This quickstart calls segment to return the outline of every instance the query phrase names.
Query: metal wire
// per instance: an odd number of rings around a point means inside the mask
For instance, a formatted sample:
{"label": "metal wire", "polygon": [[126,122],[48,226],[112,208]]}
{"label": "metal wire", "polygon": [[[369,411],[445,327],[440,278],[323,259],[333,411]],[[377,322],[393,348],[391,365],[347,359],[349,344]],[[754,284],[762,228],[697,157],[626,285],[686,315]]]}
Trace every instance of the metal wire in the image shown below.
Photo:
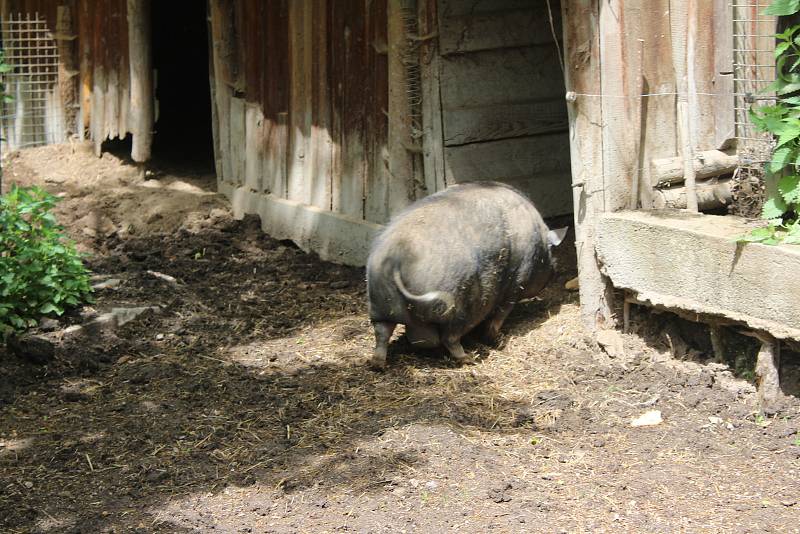
{"label": "metal wire", "polygon": [[2,113],[0,117],[0,133],[6,146],[11,149],[45,144],[63,138],[63,125],[60,120],[55,120],[49,103],[55,104],[60,98],[58,91],[58,72],[59,58],[58,49],[44,18],[37,13],[10,14],[7,19],[0,21],[0,35],[6,61],[13,69],[3,74],[1,79],[8,94],[12,96],[14,100],[2,104]]}
{"label": "metal wire", "polygon": [[734,27],[733,31],[734,45],[733,79],[735,86],[734,107],[737,149],[742,166],[758,167],[770,160],[775,143],[772,135],[767,132],[762,132],[750,121],[750,109],[773,103],[776,98],[775,93],[765,94],[764,89],[776,79],[774,47],[768,39],[774,39],[777,18],[762,15],[770,0],[740,0],[731,4]]}

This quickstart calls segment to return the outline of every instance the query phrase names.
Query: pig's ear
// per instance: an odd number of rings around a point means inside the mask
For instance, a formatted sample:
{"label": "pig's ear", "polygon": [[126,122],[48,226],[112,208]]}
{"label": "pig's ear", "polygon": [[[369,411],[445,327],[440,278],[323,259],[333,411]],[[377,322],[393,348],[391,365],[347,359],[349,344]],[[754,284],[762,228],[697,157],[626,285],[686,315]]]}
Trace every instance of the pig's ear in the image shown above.
{"label": "pig's ear", "polygon": [[564,239],[570,227],[564,227],[557,229],[548,231],[548,243],[551,247],[555,247],[559,245]]}

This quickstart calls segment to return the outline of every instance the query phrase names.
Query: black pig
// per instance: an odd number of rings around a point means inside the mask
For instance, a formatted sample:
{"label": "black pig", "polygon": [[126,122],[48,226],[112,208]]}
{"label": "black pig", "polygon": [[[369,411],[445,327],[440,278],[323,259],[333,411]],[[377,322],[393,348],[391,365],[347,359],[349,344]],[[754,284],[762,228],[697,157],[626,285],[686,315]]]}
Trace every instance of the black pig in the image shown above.
{"label": "black pig", "polygon": [[555,271],[551,249],[562,241],[567,229],[549,230],[531,201],[511,186],[494,182],[474,182],[454,186],[417,202],[399,214],[373,243],[366,268],[370,320],[374,327],[376,342],[372,363],[377,369],[385,366],[389,340],[397,323],[406,325],[406,335],[413,345],[427,348],[443,345],[454,359],[464,362],[467,358],[460,338],[483,322],[486,335],[491,341],[496,339],[503,323],[517,301],[537,295],[548,283]]}

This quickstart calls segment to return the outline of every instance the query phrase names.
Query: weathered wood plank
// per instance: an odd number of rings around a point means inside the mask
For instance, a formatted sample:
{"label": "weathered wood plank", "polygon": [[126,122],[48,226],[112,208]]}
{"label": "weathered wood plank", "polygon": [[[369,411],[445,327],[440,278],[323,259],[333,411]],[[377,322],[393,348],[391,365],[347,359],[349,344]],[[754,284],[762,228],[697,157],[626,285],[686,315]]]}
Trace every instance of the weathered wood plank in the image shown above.
{"label": "weathered wood plank", "polygon": [[210,9],[210,26],[212,47],[211,51],[214,64],[215,100],[219,138],[217,158],[221,161],[221,172],[218,171],[217,178],[218,184],[233,181],[232,159],[231,155],[230,114],[231,99],[233,95],[233,87],[228,81],[230,76],[229,71],[230,50],[227,45],[228,41],[225,34],[231,30],[230,0],[211,0],[209,5]]}
{"label": "weathered wood plank", "polygon": [[444,154],[447,184],[484,180],[497,180],[517,187],[532,199],[546,217],[572,213],[572,193],[569,187],[564,186],[570,182],[570,162],[566,135],[545,135],[537,137],[530,137],[450,147],[445,147]]}
{"label": "weathered wood plank", "polygon": [[130,64],[130,84],[131,130],[133,137],[131,156],[134,161],[141,162],[149,160],[151,155],[153,123],[154,119],[153,107],[154,99],[153,90],[151,41],[151,9],[150,0],[127,0],[127,11]]}
{"label": "weathered wood plank", "polygon": [[119,47],[118,62],[119,73],[118,78],[119,103],[118,126],[118,134],[122,139],[129,132],[130,102],[130,74],[129,51],[129,40],[127,20],[127,0],[118,0],[120,15],[120,28],[118,38]]}
{"label": "weathered wood plank", "polygon": [[287,186],[288,128],[288,112],[276,113],[275,118],[266,120],[266,141],[265,158],[262,167],[264,175],[264,191],[285,199],[287,195]]}
{"label": "weathered wood plank", "polygon": [[730,0],[713,0],[713,31],[714,65],[712,87],[712,92],[718,95],[712,102],[714,117],[714,148],[718,149],[726,147],[735,136],[735,126],[733,66],[734,61],[733,52],[733,11],[730,6]]}
{"label": "weathered wood plank", "polygon": [[442,19],[454,17],[461,17],[471,15],[475,16],[512,10],[529,9],[534,7],[546,10],[546,4],[545,0],[439,0],[439,11]]}
{"label": "weathered wood plank", "polygon": [[600,70],[600,79],[601,94],[614,96],[602,99],[603,165],[603,183],[604,211],[613,211],[628,207],[633,181],[639,177],[640,157],[638,150],[641,133],[641,101],[639,97],[642,87],[640,45],[637,37],[642,34],[639,24],[642,18],[639,5],[621,0],[611,0],[601,6],[599,23],[601,53]]}
{"label": "weathered wood plank", "polygon": [[[444,149],[440,87],[439,38],[432,38],[422,42],[420,51],[422,94],[422,117],[423,135],[422,139],[424,180],[429,195],[445,188],[445,177],[443,153]],[[418,3],[419,30],[421,35],[431,35],[438,31],[437,0],[423,0]]]}
{"label": "weathered wood plank", "polygon": [[102,65],[95,65],[92,79],[91,116],[91,137],[94,143],[94,154],[99,157],[102,152],[102,143],[105,138],[104,123],[104,112],[105,106],[104,102],[106,89],[106,80],[105,71]]}
{"label": "weathered wood plank", "polygon": [[409,203],[413,195],[413,182],[414,178],[413,155],[408,149],[412,146],[410,109],[405,61],[407,43],[402,10],[399,2],[390,2],[387,7],[388,31],[387,37],[388,53],[388,125],[389,123],[387,150],[387,172],[367,176],[366,220],[379,223],[386,222],[392,213],[396,212]]}
{"label": "weathered wood plank", "polygon": [[79,0],[78,19],[78,28],[80,33],[86,37],[79,41],[79,59],[80,79],[79,94],[80,112],[78,116],[78,134],[80,139],[85,139],[90,125],[92,104],[91,99],[93,83],[92,79],[93,73],[91,58],[93,40],[90,36],[92,35],[92,18],[89,5],[89,0]]}
{"label": "weathered wood plank", "polygon": [[314,0],[309,7],[310,11],[306,24],[307,37],[310,41],[306,54],[306,61],[308,65],[310,89],[308,105],[311,111],[310,138],[309,146],[311,159],[306,179],[310,181],[310,204],[325,209],[331,209],[331,194],[332,182],[330,173],[331,163],[330,108],[330,96],[327,63],[328,52],[327,11],[326,0]]}
{"label": "weathered wood plank", "polygon": [[563,98],[544,101],[520,102],[508,104],[500,104],[475,108],[448,109],[444,117],[445,144],[449,146],[461,144],[558,132],[567,132],[568,122],[566,106]]}
{"label": "weathered wood plank", "polygon": [[245,101],[243,98],[233,97],[230,100],[229,118],[230,122],[229,132],[230,138],[230,153],[232,177],[228,180],[240,187],[244,182],[245,174],[245,147],[246,143],[245,128]]}
{"label": "weathered wood plank", "polygon": [[308,179],[311,155],[308,141],[310,136],[311,125],[310,92],[310,64],[309,64],[311,40],[310,30],[311,0],[290,1],[289,10],[289,81],[290,85],[289,100],[289,153],[288,176],[288,198],[298,202],[309,204],[311,195],[311,185]]}
{"label": "weathered wood plank", "polygon": [[669,0],[651,0],[652,10],[648,10],[648,14],[640,18],[641,37],[644,41],[643,46],[644,54],[642,67],[644,79],[642,87],[643,93],[665,93],[664,95],[644,97],[642,103],[642,112],[641,177],[640,200],[643,208],[648,208],[650,204],[649,194],[654,181],[650,175],[650,166],[645,163],[655,158],[675,157],[677,153],[677,136],[675,116],[675,76],[671,58],[672,54],[671,37],[669,22]]}
{"label": "weathered wood plank", "polygon": [[[534,137],[529,137],[449,147],[444,149],[447,184],[479,180],[518,180],[532,177],[539,174],[549,174],[560,173],[565,176],[569,175],[570,157],[565,135],[550,134]],[[564,181],[568,183],[569,179],[565,177]]]}
{"label": "weathered wood plank", "polygon": [[264,190],[286,199],[287,191],[288,137],[289,133],[288,124],[289,98],[289,45],[288,2],[284,0],[272,1],[265,9],[262,1],[262,17],[265,35],[264,63],[261,75],[263,106],[266,123],[265,127],[266,145],[262,167],[265,173]]}
{"label": "weathered wood plank", "polygon": [[259,104],[248,102],[245,105],[245,155],[244,184],[247,189],[254,192],[261,192],[263,187],[262,182],[263,173],[262,168],[264,140],[264,117]]}
{"label": "weathered wood plank", "polygon": [[366,110],[363,105],[367,85],[362,82],[366,77],[362,63],[365,46],[372,46],[366,40],[363,7],[353,2],[330,2],[331,86],[333,93],[332,129],[334,133],[334,141],[338,146],[338,154],[334,161],[334,170],[332,210],[359,219],[364,219],[364,207],[367,154],[365,150],[364,125],[366,121]]}
{"label": "weathered wood plank", "polygon": [[441,81],[442,103],[444,110],[470,108],[500,104],[522,103],[537,100],[563,98],[564,91],[563,76],[555,48],[528,48],[483,51],[460,56],[442,57],[441,62]]}
{"label": "weathered wood plank", "polygon": [[[455,16],[448,16],[439,21],[441,54],[458,54],[483,50],[550,44],[554,41],[551,32],[544,30],[551,28],[546,3],[533,8],[530,2],[525,8]],[[560,35],[560,13],[557,9],[557,2],[553,2],[556,10],[553,14],[553,21],[557,34]],[[441,0],[444,5],[450,4],[456,0]],[[457,0],[463,4],[472,4],[466,0]],[[530,31],[533,27],[537,31]]]}

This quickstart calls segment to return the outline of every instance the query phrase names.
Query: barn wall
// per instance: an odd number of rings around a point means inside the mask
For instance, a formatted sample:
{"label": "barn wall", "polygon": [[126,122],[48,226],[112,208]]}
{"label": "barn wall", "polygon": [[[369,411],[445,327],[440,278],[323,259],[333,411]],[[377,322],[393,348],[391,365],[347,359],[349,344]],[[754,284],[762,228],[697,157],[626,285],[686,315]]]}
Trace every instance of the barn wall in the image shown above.
{"label": "barn wall", "polygon": [[[700,153],[729,157],[718,150],[734,151],[736,146],[734,62],[734,34],[749,33],[767,35],[774,30],[774,20],[759,14],[761,7],[748,8],[746,15],[753,19],[752,28],[735,21],[742,18],[744,1],[736,3],[736,11],[727,0],[655,0],[645,3],[634,0],[562,0],[564,29],[566,89],[571,96],[569,106],[570,131],[575,217],[582,311],[586,324],[595,329],[615,324],[612,281],[604,276],[618,266],[598,264],[596,245],[598,223],[604,213],[652,207],[659,176],[654,161],[670,160],[683,170],[684,154],[678,110],[684,102],[688,111],[686,132],[695,170],[707,164]],[[775,61],[768,54],[735,59],[765,65]],[[672,184],[671,192],[686,192],[681,182]],[[663,243],[651,243],[655,253],[663,253]],[[685,78],[676,76],[676,67],[685,69]],[[677,46],[685,39],[686,49]],[[675,60],[685,61],[681,68]],[[765,73],[753,72],[754,78]]]}
{"label": "barn wall", "polygon": [[59,91],[58,106],[48,112],[59,113],[64,129],[64,138],[51,141],[64,141],[71,136],[94,140],[97,154],[104,139],[122,138],[130,132],[130,75],[127,20],[127,0],[4,0],[0,5],[0,11],[4,17],[9,13],[39,13],[45,17],[59,47]]}
{"label": "barn wall", "polygon": [[355,221],[386,222],[395,206],[409,203],[405,195],[392,195],[384,160],[388,136],[388,71],[386,50],[375,43],[387,43],[387,1],[358,2],[354,1],[302,0],[243,1],[211,0],[211,19],[213,79],[218,178],[221,190],[230,191],[243,187],[248,193],[264,195],[333,212]]}
{"label": "barn wall", "polygon": [[505,0],[476,2],[472,0],[438,0],[439,49],[438,76],[440,86],[445,180],[447,184],[490,179],[503,181],[518,187],[531,197],[546,217],[572,213],[568,130],[563,73],[553,31],[560,41],[561,17],[559,1],[550,0],[551,13],[545,0]]}

